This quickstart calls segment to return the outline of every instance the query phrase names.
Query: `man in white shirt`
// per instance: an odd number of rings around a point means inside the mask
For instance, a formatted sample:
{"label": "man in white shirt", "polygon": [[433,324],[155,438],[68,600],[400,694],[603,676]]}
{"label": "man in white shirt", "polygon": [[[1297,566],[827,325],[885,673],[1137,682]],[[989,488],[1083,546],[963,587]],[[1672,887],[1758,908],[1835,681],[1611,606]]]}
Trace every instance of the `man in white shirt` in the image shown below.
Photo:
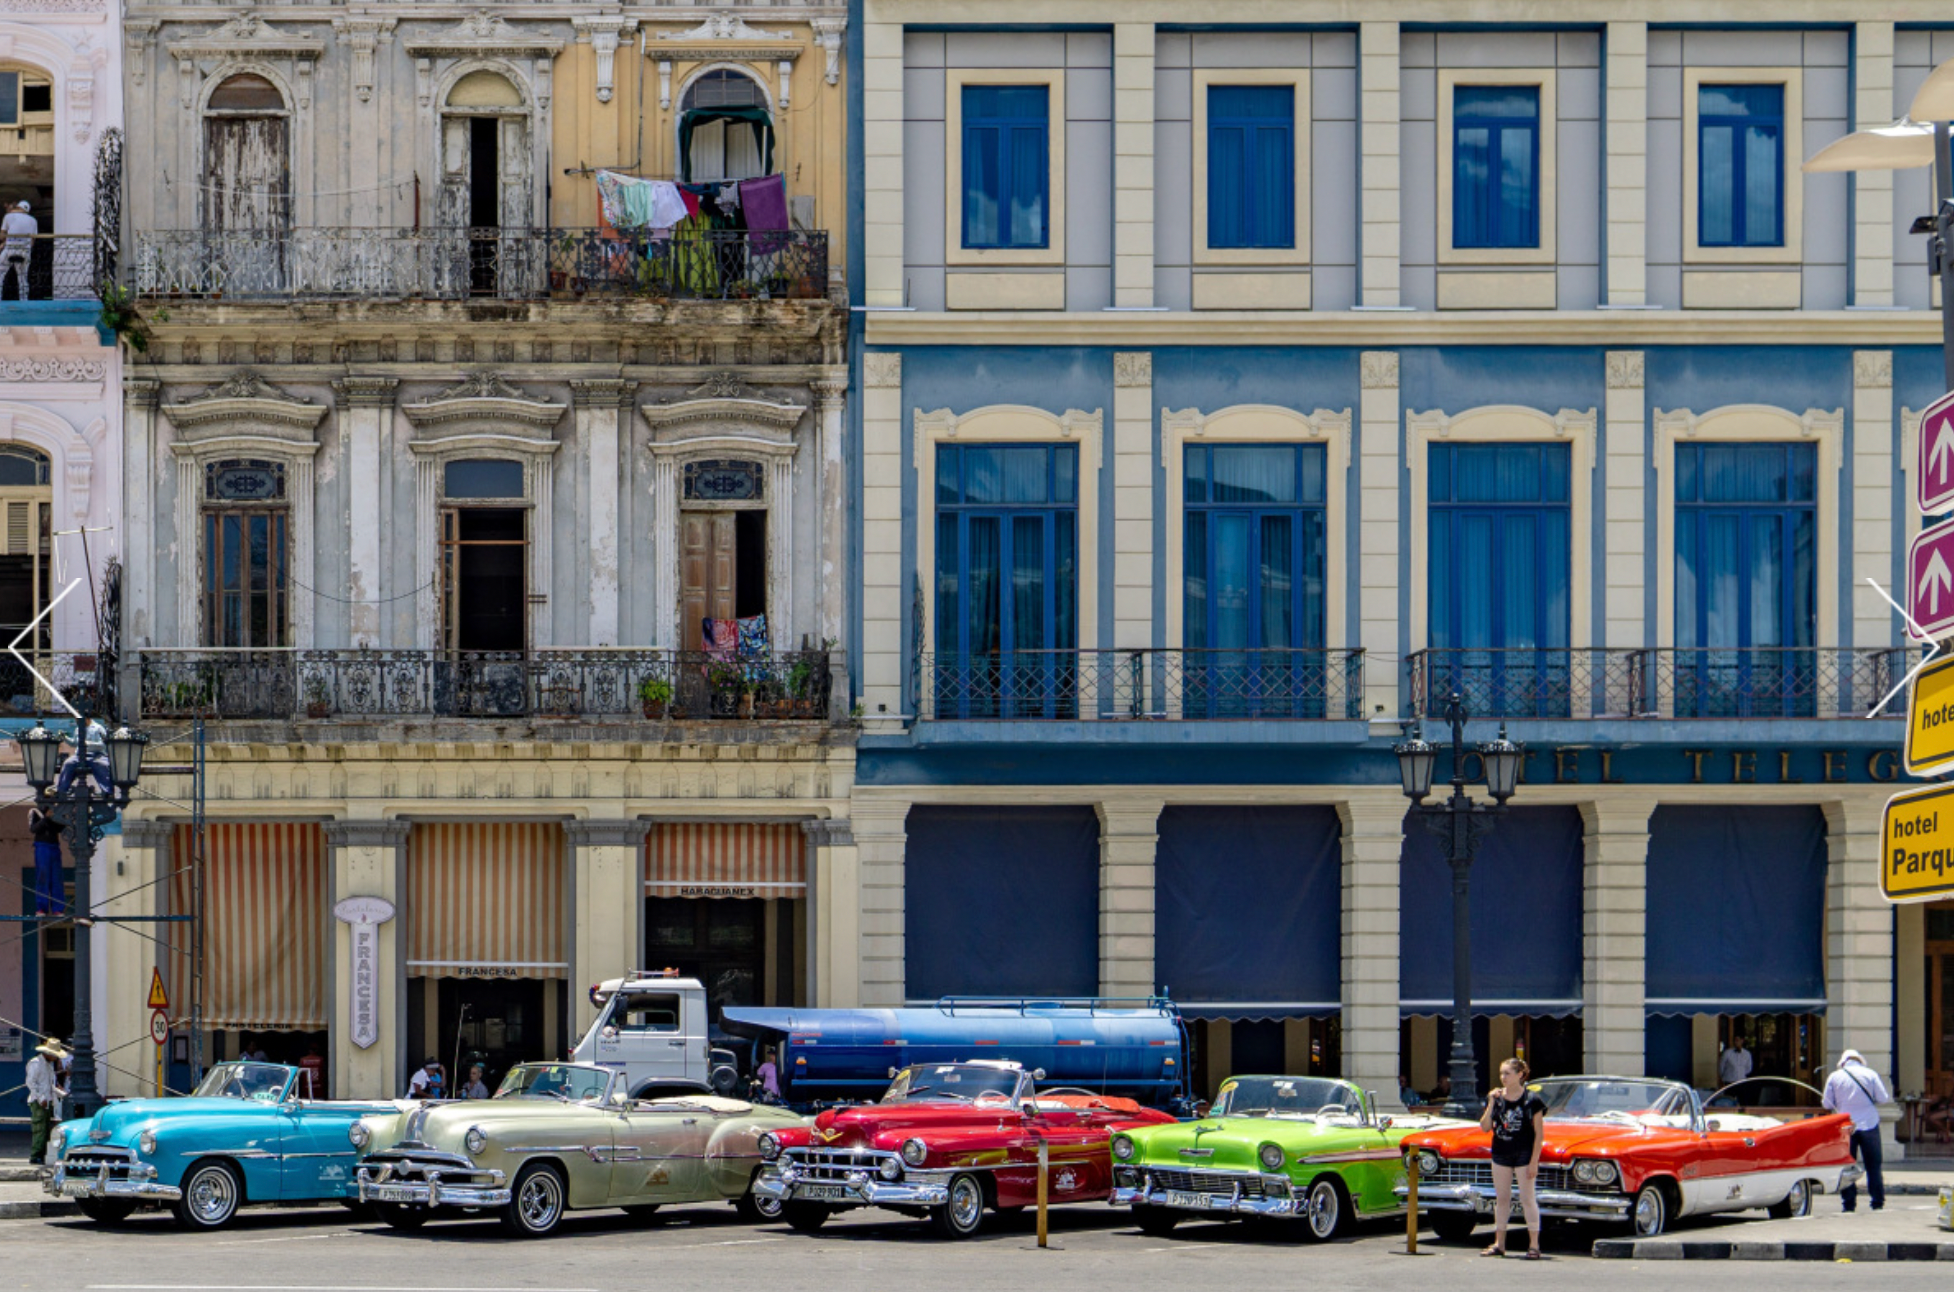
{"label": "man in white shirt", "polygon": [[[1828,1110],[1848,1115],[1852,1121],[1851,1147],[1864,1166],[1872,1211],[1882,1210],[1885,1198],[1883,1181],[1879,1107],[1891,1098],[1880,1076],[1868,1066],[1858,1051],[1847,1048],[1824,1086],[1823,1103]],[[1847,1213],[1855,1210],[1858,1186],[1854,1184],[1842,1189],[1840,1196],[1842,1208]]]}
{"label": "man in white shirt", "polygon": [[46,1148],[56,1120],[56,1110],[65,1094],[59,1083],[59,1064],[65,1050],[58,1041],[49,1038],[43,1040],[26,1066],[25,1080],[31,1125],[29,1164],[44,1165]]}
{"label": "man in white shirt", "polygon": [[14,299],[28,299],[28,266],[32,251],[32,239],[39,233],[38,222],[31,214],[29,202],[21,200],[0,219],[0,299],[6,296],[6,276],[15,275]]}
{"label": "man in white shirt", "polygon": [[1719,1060],[1719,1086],[1728,1087],[1748,1079],[1753,1069],[1754,1055],[1745,1047],[1744,1038],[1740,1034],[1734,1036]]}

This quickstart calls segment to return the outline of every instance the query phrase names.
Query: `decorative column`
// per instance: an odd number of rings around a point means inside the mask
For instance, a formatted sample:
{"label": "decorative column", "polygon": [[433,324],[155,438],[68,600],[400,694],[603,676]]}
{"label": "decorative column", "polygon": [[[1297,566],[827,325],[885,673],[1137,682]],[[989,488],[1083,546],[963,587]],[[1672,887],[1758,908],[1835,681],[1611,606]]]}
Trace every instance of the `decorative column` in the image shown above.
{"label": "decorative column", "polygon": [[638,383],[619,380],[571,381],[576,433],[583,452],[586,477],[587,532],[590,544],[590,612],[587,641],[594,646],[619,645],[620,598],[619,510],[623,462],[620,446],[627,442],[626,422]]}
{"label": "decorative column", "polygon": [[[1400,713],[1400,592],[1403,564],[1399,537],[1400,475],[1399,355],[1394,351],[1364,351],[1360,356],[1359,542],[1356,565],[1360,580],[1360,643],[1365,650],[1364,715],[1373,722],[1394,728]],[[1411,642],[1411,650],[1424,643]]]}
{"label": "decorative column", "polygon": [[1407,801],[1396,787],[1354,791],[1338,808],[1342,825],[1342,1023],[1343,1077],[1375,1092],[1382,1107],[1400,1106],[1400,1022],[1399,889]]}
{"label": "decorative column", "polygon": [[860,681],[865,713],[865,729],[871,732],[901,731],[904,646],[901,613],[909,598],[905,595],[901,483],[903,471],[902,354],[873,351],[863,356],[862,608],[863,626],[860,648]]}
{"label": "decorative column", "polygon": [[[1892,1082],[1894,1070],[1892,1043],[1894,909],[1883,897],[1880,886],[1884,793],[1876,790],[1821,804],[1827,820],[1826,999],[1826,1063],[1833,1066],[1845,1048],[1858,1049],[1872,1068]],[[1896,1103],[1882,1108],[1883,1134],[1889,1152],[1898,1152],[1892,1131],[1899,1112]]]}
{"label": "decorative column", "polygon": [[[1154,475],[1151,352],[1114,352],[1112,463],[1114,478],[1114,646],[1121,650],[1153,647],[1154,528],[1153,523]],[[1165,642],[1169,650],[1181,646],[1182,642]]]}
{"label": "decorative column", "polygon": [[[1852,430],[1853,528],[1849,539],[1852,565],[1852,646],[1859,651],[1883,649],[1896,643],[1899,624],[1891,606],[1866,581],[1872,578],[1883,588],[1892,583],[1895,565],[1893,511],[1893,462],[1897,447],[1894,434],[1893,357],[1891,350],[1854,351]],[[1881,696],[1849,696],[1851,711],[1866,713]]]}
{"label": "decorative column", "polygon": [[[1649,643],[1645,601],[1647,544],[1644,508],[1646,474],[1645,397],[1645,363],[1642,351],[1610,351],[1604,356],[1606,385],[1603,422],[1604,482],[1604,646],[1617,650],[1640,649]],[[1605,698],[1611,713],[1627,712],[1628,695],[1609,693]]]}
{"label": "decorative column", "polygon": [[903,255],[904,167],[904,28],[900,22],[869,22],[863,28],[863,95],[865,120],[863,130],[864,220],[864,303],[871,307],[903,307],[906,303]]}
{"label": "decorative column", "polygon": [[1648,67],[1646,22],[1621,21],[1607,23],[1605,83],[1607,257],[1605,303],[1615,307],[1640,307],[1646,303],[1646,276]]}
{"label": "decorative column", "polygon": [[[385,377],[351,376],[335,380],[336,409],[342,435],[348,507],[348,633],[351,646],[368,649],[380,645],[382,595],[385,583],[382,553],[389,549],[383,487],[384,453],[397,379]],[[293,496],[293,508],[310,507],[315,501],[309,492]],[[310,582],[315,574],[309,566],[295,563],[305,581]],[[316,644],[295,631],[294,637],[302,647]]]}
{"label": "decorative column", "polygon": [[1399,305],[1401,244],[1400,31],[1396,21],[1365,21],[1359,28],[1361,218],[1360,253],[1360,301],[1364,308],[1394,308]]}
{"label": "decorative column", "polygon": [[1155,866],[1158,820],[1165,803],[1151,798],[1135,800],[1109,800],[1096,805],[1101,826],[1099,924],[1099,992],[1107,997],[1140,997],[1153,995],[1155,984]]}
{"label": "decorative column", "polygon": [[[123,547],[130,572],[123,585],[130,647],[155,645],[154,593],[162,547],[155,529],[154,493],[163,478],[155,443],[160,383],[151,379],[127,378],[123,381],[124,415],[124,495],[121,501],[125,531]],[[178,625],[179,641],[197,640],[183,625]],[[123,685],[123,694],[135,694],[133,677]],[[176,535],[180,560],[184,535]]]}
{"label": "decorative column", "polygon": [[[862,1007],[901,1007],[906,1000],[905,889],[906,867],[906,819],[911,805],[906,799],[855,798],[851,804],[851,827],[858,855],[860,894],[859,948],[860,1003]],[[836,951],[829,959],[839,959],[846,952]]]}
{"label": "decorative column", "polygon": [[650,822],[641,819],[571,820],[563,826],[571,852],[569,873],[572,889],[568,906],[573,921],[570,939],[570,1038],[580,1038],[594,1021],[595,1011],[586,994],[575,987],[628,973],[640,961],[640,914],[645,894],[643,848]]}
{"label": "decorative column", "polygon": [[864,916],[859,850],[848,819],[820,818],[803,822],[809,893],[807,1000],[816,1008],[848,1008],[862,1004],[862,956]]}
{"label": "decorative column", "polygon": [[1646,867],[1651,817],[1658,803],[1655,796],[1625,791],[1580,804],[1584,824],[1583,921],[1583,1007],[1584,1069],[1594,1073],[1641,1073],[1645,1060],[1645,987]]}
{"label": "decorative column", "polygon": [[[152,971],[161,969],[170,1001],[169,1017],[173,1022],[188,1015],[190,984],[173,981],[168,943],[188,944],[190,924],[104,925],[119,930],[108,942],[109,957],[97,961],[96,978],[107,986],[104,1012],[98,1014],[98,1035],[119,1040],[147,1035],[150,1012],[146,1006]],[[94,887],[99,913],[107,917],[144,918],[169,914],[170,856],[175,827],[159,820],[124,820],[121,833],[103,838],[105,884]],[[98,1080],[105,1095],[133,1097],[163,1094],[155,1087],[156,1047],[145,1041],[98,1060]]]}
{"label": "decorative column", "polygon": [[847,379],[845,374],[812,382],[819,435],[819,508],[818,517],[819,576],[816,591],[820,640],[841,642],[847,591],[847,527],[850,501],[844,449]]}
{"label": "decorative column", "polygon": [[1154,305],[1155,106],[1154,101],[1156,39],[1152,22],[1120,22],[1114,24],[1114,172],[1115,196],[1114,303],[1117,308],[1148,309]]}
{"label": "decorative column", "polygon": [[368,1047],[356,1043],[351,1025],[352,983],[352,926],[334,917],[328,996],[329,1044],[328,1090],[337,1098],[378,1099],[400,1095],[407,1073],[405,927],[411,913],[406,908],[405,852],[411,826],[403,820],[329,820],[324,827],[330,854],[328,910],[347,897],[377,897],[393,905],[395,916],[378,926],[379,1027],[377,1040]]}
{"label": "decorative column", "polygon": [[[1891,170],[1861,170],[1848,177],[1853,187],[1853,305],[1862,308],[1892,308],[1894,304],[1894,178]],[[1855,23],[1853,83],[1855,99],[1851,126],[1856,129],[1870,129],[1888,125],[1894,115],[1894,22],[1887,20]]]}

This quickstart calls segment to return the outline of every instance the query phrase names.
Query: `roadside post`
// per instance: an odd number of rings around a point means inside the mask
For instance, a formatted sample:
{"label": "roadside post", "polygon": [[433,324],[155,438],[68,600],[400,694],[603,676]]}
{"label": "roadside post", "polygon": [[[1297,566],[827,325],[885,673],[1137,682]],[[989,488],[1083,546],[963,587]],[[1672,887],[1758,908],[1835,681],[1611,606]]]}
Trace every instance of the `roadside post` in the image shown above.
{"label": "roadside post", "polygon": [[1407,1192],[1406,1232],[1406,1253],[1412,1255],[1418,1255],[1418,1190],[1419,1170],[1416,1152],[1406,1152],[1405,1157]]}
{"label": "roadside post", "polygon": [[1038,1147],[1037,1186],[1036,1206],[1037,1210],[1037,1244],[1040,1249],[1048,1248],[1048,1189],[1049,1171],[1048,1140],[1040,1135]]}

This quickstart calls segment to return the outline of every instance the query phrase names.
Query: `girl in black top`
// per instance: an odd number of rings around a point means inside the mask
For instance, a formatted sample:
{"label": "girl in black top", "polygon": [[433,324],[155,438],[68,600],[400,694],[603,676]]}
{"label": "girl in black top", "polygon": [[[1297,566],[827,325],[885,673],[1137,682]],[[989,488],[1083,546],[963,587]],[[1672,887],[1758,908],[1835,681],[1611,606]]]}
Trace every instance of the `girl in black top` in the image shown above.
{"label": "girl in black top", "polygon": [[1490,1091],[1480,1127],[1492,1132],[1491,1157],[1494,1192],[1494,1242],[1481,1255],[1504,1256],[1505,1234],[1516,1177],[1529,1238],[1528,1259],[1540,1259],[1540,1218],[1536,1189],[1539,1159],[1544,1143],[1545,1103],[1524,1084],[1530,1070],[1522,1060],[1511,1057],[1500,1066],[1501,1085]]}

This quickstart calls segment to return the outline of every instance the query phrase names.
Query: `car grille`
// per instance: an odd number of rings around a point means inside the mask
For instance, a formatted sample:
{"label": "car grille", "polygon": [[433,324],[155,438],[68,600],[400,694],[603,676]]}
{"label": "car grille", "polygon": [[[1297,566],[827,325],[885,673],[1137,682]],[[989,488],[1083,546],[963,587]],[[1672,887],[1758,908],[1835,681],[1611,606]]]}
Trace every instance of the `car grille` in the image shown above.
{"label": "car grille", "polygon": [[1259,1198],[1264,1196],[1263,1183],[1259,1175],[1243,1172],[1165,1168],[1147,1168],[1146,1173],[1150,1187],[1155,1190],[1202,1193],[1231,1196],[1239,1190],[1242,1197]]}
{"label": "car grille", "polygon": [[69,1150],[61,1161],[69,1175],[98,1175],[106,1166],[111,1179],[125,1178],[135,1163],[135,1154],[128,1149],[89,1145],[80,1145]]}
{"label": "car grille", "polygon": [[417,1180],[436,1174],[451,1182],[458,1182],[471,1177],[487,1177],[490,1173],[477,1167],[466,1157],[433,1150],[418,1150],[407,1153],[385,1152],[371,1155],[359,1161],[359,1170],[370,1180],[377,1183],[390,1179]]}
{"label": "car grille", "polygon": [[[1434,1175],[1420,1174],[1420,1183],[1479,1185],[1488,1188],[1493,1187],[1492,1164],[1485,1160],[1442,1160],[1439,1171]],[[1578,1186],[1573,1183],[1569,1166],[1544,1164],[1539,1169],[1537,1184],[1538,1189],[1565,1191],[1577,1188],[1587,1191],[1605,1191],[1592,1186]]]}
{"label": "car grille", "polygon": [[883,1161],[896,1157],[894,1152],[862,1149],[831,1149],[795,1148],[786,1151],[785,1157],[802,1172],[805,1179],[812,1183],[847,1183],[851,1173],[860,1172],[875,1174]]}

